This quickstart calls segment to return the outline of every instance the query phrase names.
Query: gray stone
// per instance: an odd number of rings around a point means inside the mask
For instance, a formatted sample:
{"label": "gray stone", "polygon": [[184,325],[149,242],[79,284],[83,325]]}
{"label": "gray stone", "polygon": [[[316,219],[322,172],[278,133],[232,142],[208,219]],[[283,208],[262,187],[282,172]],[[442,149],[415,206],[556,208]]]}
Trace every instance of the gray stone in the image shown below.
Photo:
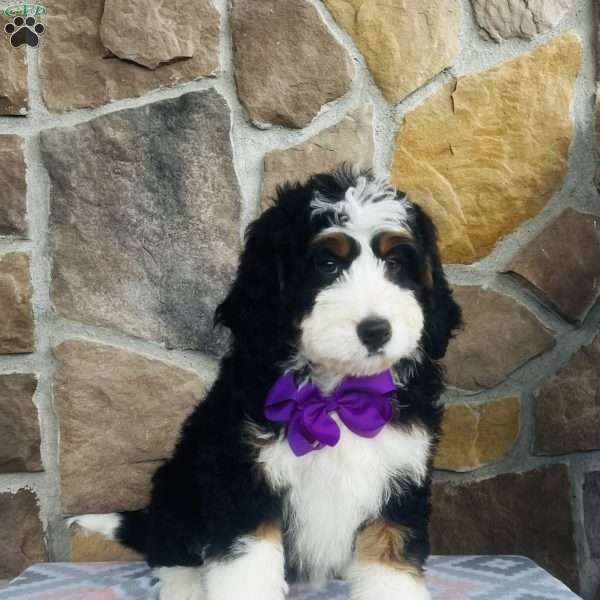
{"label": "gray stone", "polygon": [[573,4],[573,0],[472,0],[476,19],[480,28],[480,33],[483,38],[499,42],[511,38],[520,38],[529,40],[556,27]]}
{"label": "gray stone", "polygon": [[339,123],[322,131],[298,145],[282,150],[274,150],[266,154],[264,160],[264,175],[261,204],[263,209],[270,205],[275,195],[276,187],[286,182],[305,181],[313,174],[331,170],[345,162],[357,167],[372,168],[374,156],[374,147],[372,123],[372,111],[369,106],[345,116]]}
{"label": "gray stone", "polygon": [[[595,11],[596,27],[596,80],[600,79],[600,2],[594,2]],[[596,127],[597,143],[600,136],[600,124],[597,118],[596,123]],[[600,107],[600,99],[597,93],[596,104],[597,114]],[[598,591],[598,600],[600,600],[600,588]]]}
{"label": "gray stone", "polygon": [[584,528],[586,535],[591,556],[594,558],[600,558],[600,471],[590,472],[585,474],[583,490],[584,522]]}
{"label": "gray stone", "polygon": [[0,181],[3,185],[0,189],[0,236],[12,236],[26,239],[28,231],[26,217],[26,170],[23,139],[15,135],[1,135],[0,140]]}
{"label": "gray stone", "polygon": [[535,427],[534,451],[539,454],[565,454],[574,452],[600,449],[600,363],[600,335],[591,344],[580,349],[561,370],[546,383],[537,393],[534,407]]}
{"label": "gray stone", "polygon": [[40,452],[41,438],[39,420],[37,409],[33,402],[33,397],[37,384],[35,376],[31,374],[9,374],[0,376],[0,473],[23,472],[35,472],[43,470]]}
{"label": "gray stone", "polygon": [[[49,109],[56,112],[63,112],[80,108],[97,107],[115,100],[140,96],[149,91],[216,75],[219,67],[219,14],[211,0],[195,0],[191,3],[180,0],[158,3],[128,2],[117,0],[61,0],[53,3],[44,20],[46,31],[38,52],[42,95]],[[185,39],[193,36],[194,45],[193,56],[188,59],[168,62],[153,70],[135,63],[133,58],[149,65],[157,56],[150,57],[148,48],[149,38],[160,35],[160,28],[167,20],[170,27]],[[131,20],[140,18],[140,11],[149,10],[156,5],[162,5],[157,10],[162,17],[161,22],[135,25]],[[122,10],[119,32],[135,35],[136,40],[117,40],[106,32],[109,23],[115,23],[120,6]],[[101,28],[105,40],[116,52],[132,60],[122,60],[104,48],[101,37]],[[101,25],[106,3],[107,14],[103,29]],[[147,24],[150,30],[140,33]],[[173,10],[179,14],[175,18]]]}
{"label": "gray stone", "polygon": [[457,287],[455,291],[455,297],[463,311],[464,327],[450,343],[448,352],[444,360],[447,370],[447,380],[450,385],[467,390],[477,391],[491,388],[499,384],[513,372],[532,359],[553,347],[555,340],[551,334],[527,309],[510,298],[494,291],[475,287]]}
{"label": "gray stone", "polygon": [[182,422],[201,399],[205,390],[204,382],[194,373],[168,363],[112,346],[75,340],[62,343],[55,351],[57,366],[54,385],[54,396],[60,431],[60,468],[63,509],[68,514],[100,513],[141,508],[148,502],[151,477],[158,466],[171,454]]}
{"label": "gray stone", "polygon": [[15,493],[0,493],[0,578],[12,578],[20,574],[24,569],[33,564],[47,561],[48,557],[42,524],[40,520],[38,503],[35,494],[27,489],[22,489]]}
{"label": "gray stone", "polygon": [[432,552],[436,554],[477,555],[510,554],[528,556],[576,591],[579,587],[575,533],[572,513],[571,488],[567,465],[559,464],[522,473],[503,474],[488,479],[457,483],[443,482],[435,483],[433,487],[431,530]]}
{"label": "gray stone", "polygon": [[296,128],[303,128],[317,115],[323,105],[345,94],[351,88],[352,66],[347,52],[336,40],[323,22],[314,6],[306,0],[260,0],[231,0],[231,13],[234,71],[239,99],[252,120],[262,123],[270,123]]}
{"label": "gray stone", "polygon": [[239,190],[233,167],[228,106],[222,97],[210,90],[106,115],[74,127],[47,131],[41,135],[43,157],[51,180],[50,241],[52,264],[51,298],[57,312],[67,318],[116,328],[134,336],[165,343],[169,347],[200,349],[215,353],[224,349],[224,332],[213,330],[213,311],[224,296],[237,264],[239,247]]}
{"label": "gray stone", "polygon": [[583,214],[569,208],[564,211],[533,240],[516,254],[510,266],[510,271],[527,281],[541,299],[555,308],[570,321],[582,321],[600,296],[600,217],[589,214]]}

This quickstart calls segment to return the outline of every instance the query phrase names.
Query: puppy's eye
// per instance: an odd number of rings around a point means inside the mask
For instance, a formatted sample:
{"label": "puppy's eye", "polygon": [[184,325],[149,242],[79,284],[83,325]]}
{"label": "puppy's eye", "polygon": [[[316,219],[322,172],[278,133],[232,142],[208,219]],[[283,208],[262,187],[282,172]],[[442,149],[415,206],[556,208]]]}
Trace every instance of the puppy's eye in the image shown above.
{"label": "puppy's eye", "polygon": [[334,275],[338,273],[340,266],[337,260],[333,258],[325,258],[317,261],[316,265],[318,270],[323,274],[328,275]]}
{"label": "puppy's eye", "polygon": [[389,272],[394,273],[399,272],[402,268],[402,263],[397,256],[389,256],[384,259],[387,268]]}

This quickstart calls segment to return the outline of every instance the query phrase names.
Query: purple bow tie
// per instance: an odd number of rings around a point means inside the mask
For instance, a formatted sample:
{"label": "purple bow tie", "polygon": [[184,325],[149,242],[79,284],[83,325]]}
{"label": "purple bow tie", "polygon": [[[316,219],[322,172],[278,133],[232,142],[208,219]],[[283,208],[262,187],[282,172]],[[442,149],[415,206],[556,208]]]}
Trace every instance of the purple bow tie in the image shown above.
{"label": "purple bow tie", "polygon": [[287,435],[289,445],[296,456],[301,456],[325,446],[335,446],[340,438],[340,430],[336,422],[329,413],[336,411],[343,423],[355,434],[369,438],[375,437],[392,418],[393,410],[390,396],[396,389],[390,370],[374,376],[364,377],[348,377],[329,395],[324,395],[315,384],[306,384],[299,389],[292,374],[287,372],[277,380],[269,392],[265,405],[265,417],[271,421],[288,423]]}

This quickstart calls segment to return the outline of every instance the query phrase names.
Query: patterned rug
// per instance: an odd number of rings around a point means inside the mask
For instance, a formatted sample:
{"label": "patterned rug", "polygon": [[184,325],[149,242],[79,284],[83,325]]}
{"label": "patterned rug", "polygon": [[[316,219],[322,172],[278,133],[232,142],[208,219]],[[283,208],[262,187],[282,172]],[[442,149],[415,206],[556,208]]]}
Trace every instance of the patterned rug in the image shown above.
{"label": "patterned rug", "polygon": [[[577,596],[564,585],[527,558],[511,556],[435,556],[428,561],[427,580],[434,600],[578,600]],[[53,563],[37,565],[29,568],[6,588],[0,591],[0,600],[155,600],[158,596],[158,585],[150,570],[144,563],[132,562],[128,563]],[[325,586],[300,585],[293,587],[288,600],[346,600],[348,596],[347,584],[340,581],[333,581]]]}

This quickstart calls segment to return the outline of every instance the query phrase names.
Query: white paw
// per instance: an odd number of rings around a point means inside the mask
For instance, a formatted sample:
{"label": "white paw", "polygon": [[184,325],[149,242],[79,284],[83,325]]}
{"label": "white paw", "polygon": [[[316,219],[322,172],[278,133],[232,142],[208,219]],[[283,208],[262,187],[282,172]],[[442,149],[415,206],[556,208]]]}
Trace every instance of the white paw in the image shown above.
{"label": "white paw", "polygon": [[381,564],[362,564],[353,565],[348,572],[348,578],[351,583],[350,600],[431,600],[430,594],[426,587],[422,577],[416,577],[412,575]]}
{"label": "white paw", "polygon": [[159,600],[203,600],[204,596],[202,590],[202,568],[180,567],[162,567],[155,570],[155,574],[160,580],[160,585]]}
{"label": "white paw", "polygon": [[284,577],[284,561],[283,550],[280,545],[264,540],[259,540],[248,538],[238,542],[239,557],[207,565],[204,580],[206,595],[205,600],[284,600],[288,590]]}

